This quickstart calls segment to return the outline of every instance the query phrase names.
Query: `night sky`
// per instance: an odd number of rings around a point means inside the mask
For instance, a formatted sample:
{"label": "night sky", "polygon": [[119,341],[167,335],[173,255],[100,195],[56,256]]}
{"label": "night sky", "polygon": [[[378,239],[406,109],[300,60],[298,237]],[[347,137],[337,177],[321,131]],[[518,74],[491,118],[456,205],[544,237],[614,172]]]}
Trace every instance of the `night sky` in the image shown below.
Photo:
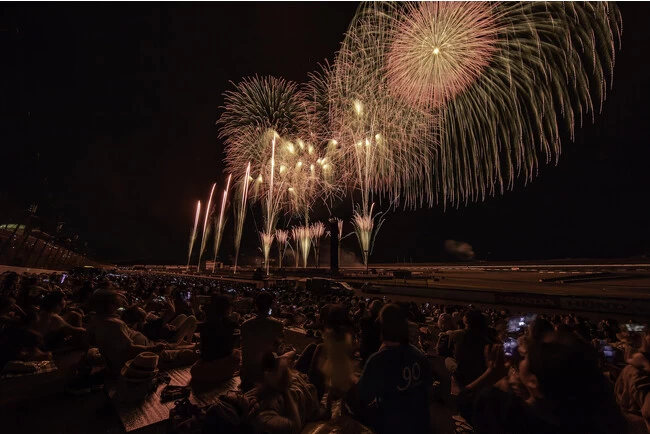
{"label": "night sky", "polygon": [[[91,256],[104,261],[183,263],[196,200],[205,201],[212,182],[223,183],[221,146],[215,124],[229,83],[251,75],[274,75],[302,82],[325,58],[331,60],[356,9],[357,3],[217,3],[9,4],[0,4],[0,168],[0,219],[9,219],[11,213],[38,202],[38,214],[47,222],[65,221],[64,231],[87,241]],[[650,212],[649,199],[650,127],[647,18],[650,14],[649,3],[619,3],[623,19],[622,49],[617,55],[613,88],[595,125],[587,124],[577,132],[574,144],[565,137],[559,166],[543,166],[533,184],[518,183],[515,191],[458,209],[434,209],[390,213],[380,233],[372,261],[395,261],[398,257],[420,261],[443,260],[443,240],[452,239],[471,243],[478,259],[505,260],[580,257],[637,257],[650,253]],[[241,249],[254,253],[258,243],[249,217],[249,230]],[[338,215],[349,216],[351,207],[349,199],[334,209]],[[232,236],[228,227],[223,247],[230,249]],[[353,251],[357,243],[350,237],[344,246]]]}

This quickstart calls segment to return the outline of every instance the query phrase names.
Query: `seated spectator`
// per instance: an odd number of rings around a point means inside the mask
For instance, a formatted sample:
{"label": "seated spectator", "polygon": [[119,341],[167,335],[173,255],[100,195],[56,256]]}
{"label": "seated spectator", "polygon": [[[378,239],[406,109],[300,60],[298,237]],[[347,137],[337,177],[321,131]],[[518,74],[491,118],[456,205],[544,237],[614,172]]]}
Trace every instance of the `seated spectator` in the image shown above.
{"label": "seated spectator", "polygon": [[184,297],[184,294],[186,294],[190,291],[182,291],[176,290],[173,295],[173,302],[176,315],[185,315],[185,317],[190,317],[195,315],[194,309],[189,304]]}
{"label": "seated spectator", "polygon": [[163,343],[153,344],[149,342],[145,345],[137,344],[134,340],[140,333],[128,327],[125,322],[121,320],[118,314],[118,310],[125,301],[123,296],[117,291],[104,289],[96,291],[93,297],[93,303],[95,314],[88,322],[87,333],[89,342],[94,343],[98,346],[100,352],[104,357],[111,373],[117,376],[127,360],[133,359],[137,354],[147,351],[160,354],[161,367],[170,367],[193,363],[198,358],[193,350],[179,350],[169,349],[170,345]]}
{"label": "seated spectator", "polygon": [[644,418],[649,433],[650,431],[650,331],[646,330],[641,343],[640,351],[632,356],[628,361],[628,365],[624,368],[617,379],[615,386],[615,390],[617,402],[624,411],[640,415]]}
{"label": "seated spectator", "polygon": [[75,293],[73,298],[75,307],[81,311],[85,314],[90,313],[90,306],[93,290],[94,292],[92,281],[85,280],[83,283],[81,288]]}
{"label": "seated spectator", "polygon": [[314,386],[301,374],[289,369],[290,361],[284,357],[276,357],[268,353],[263,359],[262,368],[264,379],[260,385],[246,394],[249,401],[257,402],[259,408],[252,416],[249,421],[255,433],[281,434],[300,433],[305,424],[309,421],[317,420],[321,415],[319,403]]}
{"label": "seated spectator", "polygon": [[[43,337],[38,333],[28,329],[29,319],[29,315],[25,314],[14,302],[12,298],[0,295],[0,371],[7,362],[16,360],[25,361],[32,361],[49,360],[53,357],[51,353],[42,351],[43,343]],[[34,312],[31,316],[38,315],[32,308]]]}
{"label": "seated spectator", "polygon": [[307,422],[318,420],[320,416],[319,402],[312,384],[302,375],[288,368],[289,360],[283,357],[277,358],[269,353],[264,359],[262,368],[264,379],[257,387],[244,394],[238,391],[230,391],[220,396],[218,401],[208,410],[202,432],[209,433],[238,434],[244,433],[257,434],[285,434],[300,433]]}
{"label": "seated spectator", "polygon": [[369,316],[360,320],[360,330],[361,334],[360,343],[360,355],[364,363],[368,358],[378,350],[381,344],[379,317],[379,313],[383,307],[383,303],[379,300],[374,300],[370,305]]}
{"label": "seated spectator", "polygon": [[526,357],[528,342],[547,342],[555,338],[554,325],[549,321],[541,318],[537,318],[526,331],[526,334],[518,339],[518,344],[517,351],[522,358]]}
{"label": "seated spectator", "polygon": [[612,390],[599,369],[596,356],[592,348],[573,334],[558,335],[550,342],[529,341],[526,358],[519,364],[519,378],[522,385],[526,388],[528,399],[523,399],[509,387],[505,377],[507,370],[502,346],[496,345],[491,349],[488,367],[482,375],[463,390],[458,400],[463,415],[473,426],[477,433],[541,434],[546,433],[571,434],[603,434],[624,432],[625,422],[616,404]]}
{"label": "seated spectator", "polygon": [[242,387],[246,390],[255,384],[263,380],[262,364],[262,360],[265,355],[269,353],[277,353],[280,343],[282,343],[284,334],[284,327],[281,322],[271,317],[273,302],[273,295],[268,292],[261,292],[255,300],[255,304],[257,311],[257,316],[244,322],[241,327],[241,351],[242,363],[240,375],[242,380]]}
{"label": "seated spectator", "polygon": [[421,351],[423,351],[422,346],[420,340],[420,332],[418,324],[415,321],[415,316],[412,311],[410,303],[396,303],[404,310],[407,317],[409,334],[408,341],[410,344],[414,346]]}
{"label": "seated spectator", "polygon": [[428,433],[430,424],[429,407],[429,394],[431,383],[431,369],[424,354],[408,343],[408,322],[404,311],[397,304],[387,304],[380,313],[382,344],[378,352],[369,358],[357,385],[357,392],[359,403],[356,413],[364,424],[368,425],[378,433]]}
{"label": "seated spectator", "polygon": [[143,334],[153,341],[162,340],[172,344],[191,343],[195,331],[197,326],[197,321],[195,317],[182,314],[177,315],[174,304],[167,299],[163,304],[163,312],[158,316],[152,313],[148,314],[142,329]]}
{"label": "seated spectator", "polygon": [[370,312],[365,308],[367,307],[365,302],[364,301],[360,301],[359,303],[358,301],[358,307],[355,311],[353,316],[353,320],[355,323],[359,323],[363,318],[366,318],[370,316]]}
{"label": "seated spectator", "polygon": [[223,295],[215,295],[206,307],[206,322],[200,324],[198,328],[200,335],[200,358],[194,365],[191,371],[193,384],[214,384],[230,378],[239,370],[241,353],[238,348],[239,326],[230,319],[231,310],[230,299]]}
{"label": "seated spectator", "polygon": [[137,345],[149,346],[154,344],[153,342],[141,332],[145,323],[147,316],[147,312],[143,309],[135,305],[127,308],[121,313],[121,318],[127,326],[135,332],[131,337],[133,342]]}
{"label": "seated spectator", "polygon": [[[332,404],[335,399],[344,399],[352,385],[356,380],[353,374],[352,357],[353,353],[352,336],[352,324],[348,316],[347,308],[342,305],[334,305],[330,307],[323,337],[324,343],[324,361],[321,369],[324,376],[328,393],[326,407],[327,413],[331,412]],[[317,359],[320,353],[317,348],[315,356]]]}
{"label": "seated spectator", "polygon": [[81,327],[82,319],[81,315],[76,312],[71,312],[64,318],[59,314],[66,308],[66,303],[65,296],[63,292],[58,291],[47,294],[41,301],[41,308],[38,319],[34,325],[34,331],[42,335],[47,349],[57,349],[69,343],[76,346],[83,346],[83,339],[85,335],[85,329]]}
{"label": "seated spectator", "polygon": [[5,326],[21,326],[26,324],[27,316],[23,310],[16,304],[15,300],[9,296],[0,296],[0,329]]}
{"label": "seated spectator", "polygon": [[458,334],[454,352],[454,357],[457,365],[454,373],[454,377],[458,384],[462,387],[470,383],[480,376],[486,370],[486,359],[487,349],[490,342],[487,337],[487,326],[486,319],[480,310],[470,310],[464,315],[463,320],[466,328],[462,332]]}

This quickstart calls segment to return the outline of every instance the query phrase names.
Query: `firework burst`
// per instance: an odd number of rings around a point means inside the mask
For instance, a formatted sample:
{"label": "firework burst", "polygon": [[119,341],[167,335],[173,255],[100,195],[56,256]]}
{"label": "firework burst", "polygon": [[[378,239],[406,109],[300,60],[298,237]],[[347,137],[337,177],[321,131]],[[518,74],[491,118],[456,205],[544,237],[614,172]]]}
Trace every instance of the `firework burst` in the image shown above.
{"label": "firework burst", "polygon": [[482,2],[424,2],[416,4],[410,2],[404,6],[404,11],[395,26],[391,44],[388,50],[386,61],[387,76],[389,87],[397,96],[413,105],[428,109],[441,105],[452,99],[477,79],[489,64],[496,49],[496,35],[495,20],[491,4]]}
{"label": "firework burst", "polygon": [[278,137],[298,137],[305,129],[305,119],[304,100],[298,84],[290,81],[273,77],[251,77],[233,85],[235,89],[225,93],[225,103],[222,114],[217,123],[219,127],[219,137],[224,140],[226,169],[236,176],[236,181],[240,181],[244,168],[251,163],[251,173],[261,175],[266,171],[271,159],[271,139]]}
{"label": "firework burst", "polygon": [[[401,110],[412,110],[427,115],[428,138],[416,141],[418,150],[432,149],[428,172],[433,175],[435,189],[419,186],[411,191],[430,205],[438,202],[455,204],[482,199],[512,188],[518,176],[529,182],[537,172],[541,161],[557,163],[561,148],[560,136],[565,127],[572,139],[576,124],[581,124],[583,113],[593,115],[601,106],[611,81],[616,45],[620,36],[620,16],[616,6],[603,2],[503,2],[499,3],[459,2],[375,2],[363,4],[356,14],[334,66],[335,82],[347,83],[351,80],[368,83],[382,99],[396,101]],[[341,101],[349,99],[346,93],[338,91]]]}

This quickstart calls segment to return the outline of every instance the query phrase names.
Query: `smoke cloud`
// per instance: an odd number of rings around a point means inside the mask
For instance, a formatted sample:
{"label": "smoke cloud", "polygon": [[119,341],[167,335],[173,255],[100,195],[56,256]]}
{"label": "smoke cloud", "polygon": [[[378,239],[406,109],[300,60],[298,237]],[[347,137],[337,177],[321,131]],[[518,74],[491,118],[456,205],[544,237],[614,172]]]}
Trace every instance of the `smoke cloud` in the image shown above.
{"label": "smoke cloud", "polygon": [[446,240],[444,243],[444,250],[446,255],[452,259],[465,261],[470,260],[474,258],[475,254],[471,245],[465,242],[453,240]]}

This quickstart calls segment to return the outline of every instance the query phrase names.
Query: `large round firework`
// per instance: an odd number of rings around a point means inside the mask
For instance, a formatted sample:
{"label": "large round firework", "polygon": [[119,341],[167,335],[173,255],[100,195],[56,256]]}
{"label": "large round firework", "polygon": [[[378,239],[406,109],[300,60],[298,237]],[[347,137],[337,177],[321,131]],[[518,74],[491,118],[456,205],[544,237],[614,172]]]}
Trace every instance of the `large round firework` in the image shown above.
{"label": "large round firework", "polygon": [[300,86],[296,83],[272,77],[246,79],[235,85],[235,89],[226,93],[224,110],[218,122],[220,126],[220,138],[224,139],[226,170],[233,174],[235,184],[239,186],[250,162],[250,200],[262,201],[269,232],[281,212],[305,215],[317,199],[335,192],[337,183],[336,168],[328,153],[328,146],[312,140],[317,130],[312,124],[315,118],[309,114],[310,107]]}
{"label": "large round firework", "polygon": [[270,138],[274,135],[290,137],[299,135],[305,129],[305,113],[302,93],[297,83],[274,77],[261,77],[246,78],[238,84],[234,84],[235,90],[225,92],[225,103],[222,114],[217,123],[220,127],[219,136],[224,140],[226,169],[237,179],[241,179],[249,162],[251,163],[251,173],[259,173],[261,169],[271,158]]}
{"label": "large round firework", "polygon": [[426,109],[441,105],[452,99],[475,81],[489,64],[496,49],[496,25],[491,6],[487,3],[479,2],[466,3],[458,2],[424,2],[404,5],[404,13],[399,16],[388,50],[386,61],[386,69],[390,88],[399,97],[413,105],[420,106]]}
{"label": "large round firework", "polygon": [[[407,147],[419,152],[432,163],[429,170],[422,170],[420,157],[416,157],[417,166],[393,167],[390,180],[402,185],[395,190],[413,192],[431,204],[434,200],[455,203],[480,199],[512,187],[517,176],[529,180],[536,174],[540,161],[557,161],[561,150],[561,137],[565,129],[573,139],[575,124],[581,124],[583,114],[593,115],[601,106],[612,78],[615,51],[620,33],[620,17],[617,7],[607,3],[549,2],[510,2],[500,3],[450,2],[376,3],[364,3],[358,10],[334,64],[333,90],[343,106],[362,85],[360,99],[369,97],[378,108],[376,124],[390,129],[389,123],[400,127],[399,140],[391,140],[391,153],[402,153]],[[422,183],[421,176],[433,176],[434,181]],[[343,111],[335,108],[332,112],[335,118]],[[334,131],[347,129],[338,127],[334,118]],[[417,128],[426,124],[426,134]],[[404,171],[416,175],[408,179]],[[399,166],[400,160],[393,160],[393,166]]]}

